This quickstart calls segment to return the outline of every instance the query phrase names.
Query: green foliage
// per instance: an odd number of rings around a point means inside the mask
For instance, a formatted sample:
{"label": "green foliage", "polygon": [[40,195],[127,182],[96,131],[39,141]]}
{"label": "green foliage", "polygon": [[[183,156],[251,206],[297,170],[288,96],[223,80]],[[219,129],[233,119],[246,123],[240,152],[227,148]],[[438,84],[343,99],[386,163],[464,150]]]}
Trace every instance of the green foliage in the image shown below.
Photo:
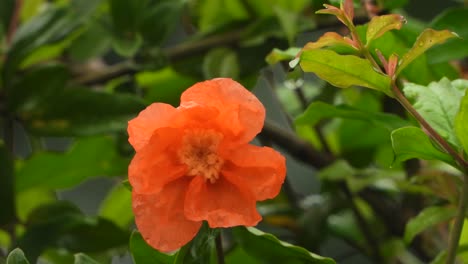
{"label": "green foliage", "polygon": [[427,50],[433,46],[437,44],[445,42],[446,40],[457,36],[456,34],[447,30],[438,31],[431,29],[425,29],[416,40],[412,48],[404,55],[399,64],[396,74],[400,72],[408,65],[414,60],[421,55]]}
{"label": "green foliage", "polygon": [[462,99],[461,101],[459,110],[455,118],[455,132],[457,136],[457,138],[463,147],[464,149],[465,154],[468,154],[468,89],[466,89],[465,94]]}
{"label": "green foliage", "polygon": [[279,240],[274,236],[251,227],[237,227],[233,229],[233,233],[243,249],[245,251],[250,255],[270,263],[283,263],[285,262],[297,264],[302,263],[336,263],[331,259],[322,257],[312,253],[303,248],[295,246]]}
{"label": "green foliage", "polygon": [[[433,2],[398,0],[360,1],[340,0],[131,0],[2,0],[0,11],[0,250],[0,264],[36,263],[65,264],[110,263],[118,255],[131,254],[135,263],[169,263],[174,264],[217,263],[216,242],[218,235],[223,234],[224,255],[226,264],[295,263],[336,263],[386,263],[444,263],[456,251],[461,262],[467,262],[466,227],[459,231],[451,219],[457,216],[457,204],[465,202],[461,186],[466,179],[468,152],[468,99],[465,58],[468,54],[468,10],[460,1],[436,2],[445,8],[431,9]],[[160,101],[178,107],[181,93],[197,82],[218,77],[231,77],[256,94],[265,106],[268,118],[257,143],[281,147],[288,160],[288,177],[279,197],[257,204],[263,220],[258,227],[210,229],[206,223],[194,239],[177,251],[167,255],[150,247],[133,227],[132,190],[127,178],[128,166],[134,152],[128,142],[127,123],[149,104]],[[458,251],[444,242],[450,232],[463,232]],[[428,124],[403,112],[414,108]],[[420,21],[419,14],[436,17],[431,21]],[[443,139],[434,136],[428,127],[434,128]],[[98,189],[90,196],[89,185]],[[286,129],[290,123],[295,125],[295,131]],[[306,163],[297,166],[293,159]],[[329,257],[322,257],[310,252],[318,252]],[[69,198],[75,192],[81,197]]]}
{"label": "green foliage", "polygon": [[455,117],[459,110],[460,105],[460,101],[465,91],[468,87],[468,82],[464,80],[458,80],[451,82],[447,79],[443,78],[440,82],[434,82],[426,86],[428,87],[410,83],[406,83],[403,89],[404,93],[412,103],[415,108],[433,127],[437,132],[451,144],[459,149],[460,144],[455,134],[454,128],[455,122]]}
{"label": "green foliage", "polygon": [[302,53],[300,59],[301,68],[306,72],[312,72],[321,78],[340,88],[347,88],[354,85],[362,86],[381,91],[391,95],[390,88],[390,79],[386,76],[375,71],[373,67],[369,61],[355,56],[345,55],[340,55],[330,50],[323,50],[315,49],[313,50],[307,50]]}
{"label": "green foliage", "polygon": [[409,159],[416,158],[427,160],[439,160],[455,166],[455,163],[452,157],[438,149],[426,134],[420,129],[416,127],[404,127],[399,129],[394,130],[391,135],[392,141],[392,145],[396,155],[395,162],[401,162]]}
{"label": "green foliage", "polygon": [[99,264],[98,262],[94,260],[90,257],[82,253],[77,253],[79,254],[75,254],[74,259],[74,264]]}
{"label": "green foliage", "polygon": [[417,235],[423,231],[433,226],[442,222],[447,221],[453,218],[456,214],[456,209],[452,207],[431,206],[426,208],[408,222],[405,229],[404,239],[406,243],[410,243],[414,238]]}
{"label": "green foliage", "polygon": [[52,189],[60,189],[69,188],[78,184],[90,177],[105,176],[118,176],[126,173],[128,161],[119,156],[113,139],[108,137],[90,137],[81,139],[72,146],[69,151],[64,154],[52,153],[37,153],[29,159],[18,164],[16,172],[16,191],[23,191],[33,187],[40,187]]}
{"label": "green foliage", "polygon": [[7,264],[29,264],[29,262],[26,258],[22,250],[18,248],[17,248],[10,252],[10,253],[7,258],[6,263]]}
{"label": "green foliage", "polygon": [[75,206],[65,202],[57,202],[38,207],[29,215],[27,221],[28,227],[17,242],[19,246],[24,249],[29,259],[36,260],[43,250],[49,247],[65,248],[71,251],[81,252],[96,252],[123,245],[127,242],[129,235],[127,232],[119,228],[113,223],[102,218],[86,216]]}
{"label": "green foliage", "polygon": [[168,255],[160,252],[154,249],[147,244],[144,240],[139,232],[135,231],[131,235],[129,244],[135,264],[148,264],[155,263],[166,264],[170,264],[174,263],[175,255]]}
{"label": "green foliage", "polygon": [[298,116],[294,123],[297,125],[308,125],[313,126],[323,119],[330,118],[343,118],[347,119],[360,120],[368,122],[374,126],[382,127],[390,131],[409,124],[407,121],[400,118],[398,116],[384,113],[366,111],[345,105],[334,106],[321,102],[314,102],[309,105],[302,115]]}

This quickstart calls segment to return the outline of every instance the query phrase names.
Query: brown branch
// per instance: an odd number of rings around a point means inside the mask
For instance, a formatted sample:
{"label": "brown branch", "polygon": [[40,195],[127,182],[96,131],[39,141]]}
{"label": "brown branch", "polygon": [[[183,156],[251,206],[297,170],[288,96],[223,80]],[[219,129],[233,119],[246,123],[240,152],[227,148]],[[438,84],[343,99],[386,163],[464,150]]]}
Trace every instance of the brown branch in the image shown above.
{"label": "brown branch", "polygon": [[10,45],[17,28],[18,24],[19,24],[20,12],[23,4],[23,0],[16,0],[15,5],[11,19],[9,24],[8,31],[6,39],[7,45]]}

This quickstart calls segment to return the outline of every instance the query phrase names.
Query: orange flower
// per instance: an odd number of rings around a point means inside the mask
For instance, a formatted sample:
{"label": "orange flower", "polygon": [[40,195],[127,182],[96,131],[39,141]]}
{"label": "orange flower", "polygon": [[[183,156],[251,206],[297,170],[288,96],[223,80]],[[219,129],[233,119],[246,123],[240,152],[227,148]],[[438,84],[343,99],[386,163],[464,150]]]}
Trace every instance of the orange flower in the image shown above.
{"label": "orange flower", "polygon": [[147,242],[158,250],[166,252],[175,250],[187,243],[197,234],[203,220],[207,221],[210,227],[254,226],[262,219],[256,209],[256,202],[275,197],[279,192],[286,175],[285,158],[273,149],[248,144],[262,129],[265,117],[265,109],[257,98],[237,82],[226,78],[219,78],[195,84],[182,94],[180,107],[175,108],[165,103],[154,103],[141,112],[137,117],[130,121],[128,127],[129,141],[137,152],[129,167],[129,180],[132,186],[133,208],[137,227]]}

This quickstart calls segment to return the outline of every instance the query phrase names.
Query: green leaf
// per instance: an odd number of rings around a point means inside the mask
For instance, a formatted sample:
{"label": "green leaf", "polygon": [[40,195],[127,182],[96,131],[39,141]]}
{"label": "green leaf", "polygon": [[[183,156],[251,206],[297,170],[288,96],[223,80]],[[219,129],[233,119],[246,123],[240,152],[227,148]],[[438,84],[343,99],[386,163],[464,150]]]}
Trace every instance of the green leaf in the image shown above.
{"label": "green leaf", "polygon": [[358,172],[344,160],[337,160],[332,164],[324,168],[318,173],[318,177],[322,180],[333,181],[340,181],[344,180],[349,179],[355,174]]}
{"label": "green leaf", "polygon": [[419,128],[415,127],[404,127],[399,129],[394,130],[391,135],[392,140],[392,144],[396,157],[394,162],[402,162],[409,159],[416,158],[427,160],[438,160],[443,161],[454,166],[456,164],[452,157],[438,149],[432,142],[428,136]]}
{"label": "green leaf", "polygon": [[216,264],[215,257],[215,239],[218,234],[221,230],[210,228],[206,222],[202,226],[195,238],[188,244],[182,247],[178,252],[175,257],[174,264],[196,264],[201,263],[212,264]]}
{"label": "green leaf", "polygon": [[376,16],[372,18],[368,25],[366,36],[366,40],[367,42],[366,46],[368,46],[373,40],[378,38],[388,31],[401,28],[404,21],[404,19],[401,15],[393,14],[388,15]]}
{"label": "green leaf", "polygon": [[276,48],[271,51],[267,56],[265,61],[269,64],[275,64],[281,61],[285,61],[285,60],[289,61],[295,58],[300,51],[301,49],[296,47],[292,47],[285,50],[281,50]]}
{"label": "green leaf", "polygon": [[397,69],[396,74],[397,75],[414,60],[421,55],[427,50],[433,46],[444,42],[448,39],[459,36],[455,33],[447,30],[438,31],[431,29],[425,29],[419,36],[411,49],[404,55],[400,61]]}
{"label": "green leaf", "polygon": [[225,260],[227,264],[234,264],[238,263],[247,264],[262,264],[262,262],[261,262],[247,254],[241,247],[237,246],[232,250],[226,255]]}
{"label": "green leaf", "polygon": [[[468,89],[466,89],[465,94],[461,100],[460,107],[458,112],[455,118],[455,132],[459,141],[463,147],[464,150],[467,158],[468,154]],[[468,82],[467,80],[467,84],[468,86]]]}
{"label": "green leaf", "polygon": [[98,264],[100,263],[94,260],[90,257],[82,253],[78,253],[74,255],[74,264]]}
{"label": "green leaf", "polygon": [[428,207],[424,209],[415,217],[409,220],[407,224],[405,229],[404,240],[406,243],[410,243],[416,235],[429,228],[439,223],[447,221],[456,216],[456,208],[452,207],[448,207],[432,206],[433,207]]}
{"label": "green leaf", "polygon": [[388,76],[378,73],[373,67],[369,61],[352,55],[340,55],[335,52],[330,50],[315,49],[313,50],[306,50],[301,54],[300,61],[301,68],[306,72],[311,72],[335,86],[342,88],[347,88],[354,85],[366,87],[378,90],[383,92],[390,96],[392,96],[390,89],[390,79]]}
{"label": "green leaf", "polygon": [[110,49],[112,40],[112,33],[108,28],[104,26],[102,21],[94,19],[89,24],[85,31],[76,38],[67,49],[67,52],[73,60],[83,62],[90,59],[94,57],[98,57],[102,55]]}
{"label": "green leaf", "polygon": [[144,71],[137,73],[135,77],[138,84],[140,86],[145,90],[145,100],[149,103],[155,102],[155,101],[168,103],[175,106],[179,105],[181,93],[186,89],[197,82],[197,79],[180,74],[169,67],[167,67],[161,70],[152,72],[148,71]]}
{"label": "green leaf", "polygon": [[137,264],[150,264],[154,263],[165,264],[170,264],[174,263],[175,255],[170,255],[162,253],[153,248],[146,243],[141,235],[138,231],[133,231],[133,232],[130,238],[130,242],[129,245],[131,254],[132,252],[133,261]]}
{"label": "green leaf", "polygon": [[29,264],[29,262],[26,258],[22,250],[18,248],[17,248],[10,252],[10,253],[7,258],[6,264]]}
{"label": "green leaf", "polygon": [[128,232],[121,229],[108,220],[96,217],[85,216],[77,207],[64,201],[54,203],[45,205],[38,208],[31,213],[28,218],[25,231],[18,240],[18,245],[24,249],[29,259],[34,263],[39,255],[47,248],[53,247],[65,249],[76,252],[94,252],[101,251],[124,245],[128,242],[129,235]]}
{"label": "green leaf", "polygon": [[238,79],[239,75],[240,69],[239,63],[237,55],[233,50],[225,48],[218,48],[210,51],[205,57],[202,66],[205,79],[210,79],[218,77],[227,77],[235,79]]}
{"label": "green leaf", "polygon": [[64,90],[50,98],[44,103],[39,105],[30,111],[21,112],[20,114],[30,132],[40,135],[70,136],[83,135],[92,135],[110,132],[120,132],[126,129],[128,120],[137,115],[144,107],[144,105],[140,98],[132,95],[113,93],[115,94],[93,91],[85,87],[78,88],[78,87]]}
{"label": "green leaf", "polygon": [[133,33],[135,34],[131,34],[124,36],[122,36],[114,35],[112,43],[112,46],[117,53],[122,56],[127,57],[131,57],[136,54],[138,50],[139,50],[143,43],[143,39],[139,33]]}
{"label": "green leaf", "polygon": [[326,263],[332,264],[336,262],[329,258],[322,257],[310,252],[305,249],[279,240],[274,236],[252,227],[233,227],[233,233],[236,239],[244,251],[256,258],[267,263],[289,263],[293,264],[318,263]]}
{"label": "green leaf", "polygon": [[7,147],[1,139],[0,142],[0,201],[2,201],[2,208],[0,211],[0,226],[10,225],[10,224],[14,223],[16,216],[15,202],[14,181],[14,177],[13,160],[9,151]]}
{"label": "green leaf", "polygon": [[8,91],[9,94],[8,107],[11,111],[25,112],[37,110],[38,107],[42,104],[47,104],[51,97],[63,90],[69,77],[69,74],[67,70],[63,65],[55,64],[47,64],[49,65],[44,65],[34,68],[29,71],[17,82],[13,83],[12,87]]}
{"label": "green leaf", "polygon": [[310,104],[303,114],[297,117],[295,121],[295,125],[303,125],[314,126],[320,121],[326,118],[341,118],[366,121],[370,123],[374,126],[382,127],[390,131],[408,125],[408,121],[402,119],[395,115],[385,113],[366,111],[345,105],[334,106],[323,102],[315,102]]}
{"label": "green leaf", "polygon": [[327,32],[316,41],[314,42],[309,42],[305,45],[303,50],[318,49],[326,47],[331,49],[336,52],[340,54],[355,54],[359,51],[353,46],[353,43],[351,39],[342,36],[335,32]]}
{"label": "green leaf", "polygon": [[17,168],[16,187],[16,191],[23,191],[33,187],[43,187],[53,189],[61,189],[71,187],[91,177],[125,175],[127,170],[128,160],[120,157],[118,153],[113,139],[109,137],[91,137],[87,138],[82,138],[76,141],[69,151],[64,154],[45,152],[36,154],[26,161],[19,163]]}
{"label": "green leaf", "polygon": [[134,34],[137,30],[142,20],[142,14],[145,14],[145,11],[147,11],[147,1],[143,0],[125,1],[127,0],[110,0],[110,12],[115,31],[122,35],[122,36]]}
{"label": "green leaf", "polygon": [[143,17],[141,23],[139,27],[140,32],[145,40],[152,45],[156,46],[160,46],[175,29],[180,20],[181,13],[184,7],[184,0],[172,0],[170,1],[158,1],[147,10],[143,13]]}
{"label": "green leaf", "polygon": [[444,138],[455,147],[460,150],[460,145],[455,133],[454,127],[455,121],[455,117],[459,111],[461,99],[468,87],[468,81],[464,80],[459,80],[451,81],[445,78],[444,78],[438,82],[432,82],[427,86],[423,86],[411,83],[405,83],[403,90],[406,97],[410,100],[414,107],[431,126]]}
{"label": "green leaf", "polygon": [[217,0],[204,0],[200,2],[198,12],[200,18],[198,21],[198,26],[201,32],[209,32],[228,24],[238,21],[245,20],[249,18],[249,14],[245,7],[240,0],[234,0],[226,1],[222,2]]}
{"label": "green leaf", "polygon": [[131,191],[126,188],[123,184],[118,183],[114,187],[107,195],[103,202],[101,204],[99,212],[100,216],[107,219],[111,221],[117,225],[123,228],[127,228],[132,221],[134,217],[132,211],[132,202]]}
{"label": "green leaf", "polygon": [[25,191],[20,192],[16,194],[16,200],[17,214],[20,221],[25,222],[29,214],[36,208],[45,204],[51,203],[57,200],[57,196],[55,191],[53,190],[41,188],[32,188]]}
{"label": "green leaf", "polygon": [[448,62],[468,56],[468,28],[465,26],[468,22],[468,8],[466,7],[449,8],[440,13],[429,25],[430,28],[441,30],[446,29],[456,33],[461,37],[450,39],[446,42],[427,51],[428,62],[432,64],[443,62]]}
{"label": "green leaf", "polygon": [[75,8],[73,5],[57,8],[53,5],[48,5],[47,9],[20,26],[16,32],[12,41],[11,47],[8,51],[7,61],[5,63],[5,69],[4,73],[5,81],[8,83],[16,69],[26,57],[41,47],[58,43],[69,37],[71,33],[80,28],[83,24],[90,14],[89,10],[80,8]]}

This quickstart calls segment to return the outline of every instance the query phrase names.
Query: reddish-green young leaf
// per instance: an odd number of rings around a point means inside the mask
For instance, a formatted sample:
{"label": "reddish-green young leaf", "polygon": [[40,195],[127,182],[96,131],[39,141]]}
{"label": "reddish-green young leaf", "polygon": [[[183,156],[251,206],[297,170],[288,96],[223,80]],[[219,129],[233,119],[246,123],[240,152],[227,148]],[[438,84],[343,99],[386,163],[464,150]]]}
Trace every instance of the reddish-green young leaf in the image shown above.
{"label": "reddish-green young leaf", "polygon": [[415,59],[422,54],[427,50],[433,46],[445,42],[447,39],[459,36],[456,33],[445,30],[439,31],[431,29],[426,29],[419,35],[416,41],[413,46],[403,57],[400,61],[396,74],[397,75],[407,66]]}
{"label": "reddish-green young leaf", "polygon": [[332,5],[324,4],[325,9],[321,9],[317,11],[316,10],[316,14],[328,14],[336,16],[340,21],[348,27],[351,25],[352,25],[348,19],[347,20],[347,16],[343,10]]}
{"label": "reddish-green young leaf", "polygon": [[349,20],[352,21],[354,17],[354,1],[352,0],[345,0],[343,5],[343,2],[342,5],[341,9],[344,10],[345,13]]}
{"label": "reddish-green young leaf", "polygon": [[347,88],[354,85],[361,86],[381,91],[392,97],[390,89],[390,78],[387,76],[375,71],[373,67],[369,61],[352,55],[340,55],[333,51],[329,50],[316,49],[314,50],[307,50],[302,53],[300,59],[301,68],[306,72],[311,72],[335,86],[342,88]]}
{"label": "reddish-green young leaf", "polygon": [[395,29],[400,29],[405,20],[402,16],[394,14],[378,16],[373,17],[371,21],[369,22],[366,34],[366,42],[367,40],[366,46],[368,46],[372,40],[376,39],[383,35],[386,32]]}
{"label": "reddish-green young leaf", "polygon": [[347,49],[349,49],[352,53],[353,51],[355,52],[359,50],[353,45],[353,41],[350,39],[346,37],[344,37],[334,32],[327,32],[316,41],[314,42],[310,42],[305,45],[303,50],[320,49],[318,48],[327,47],[341,47]]}

